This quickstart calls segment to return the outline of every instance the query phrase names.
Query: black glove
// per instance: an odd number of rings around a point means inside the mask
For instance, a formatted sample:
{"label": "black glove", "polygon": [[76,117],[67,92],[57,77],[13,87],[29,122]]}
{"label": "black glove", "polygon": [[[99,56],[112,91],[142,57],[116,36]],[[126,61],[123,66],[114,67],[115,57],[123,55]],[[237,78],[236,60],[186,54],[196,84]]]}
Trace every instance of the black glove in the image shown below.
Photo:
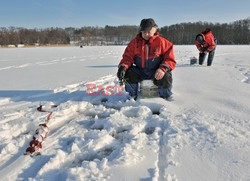
{"label": "black glove", "polygon": [[117,76],[120,81],[121,86],[123,83],[124,78],[125,76],[126,70],[125,66],[121,65],[118,70],[117,75]]}
{"label": "black glove", "polygon": [[208,47],[201,47],[201,51],[203,52],[207,51]]}

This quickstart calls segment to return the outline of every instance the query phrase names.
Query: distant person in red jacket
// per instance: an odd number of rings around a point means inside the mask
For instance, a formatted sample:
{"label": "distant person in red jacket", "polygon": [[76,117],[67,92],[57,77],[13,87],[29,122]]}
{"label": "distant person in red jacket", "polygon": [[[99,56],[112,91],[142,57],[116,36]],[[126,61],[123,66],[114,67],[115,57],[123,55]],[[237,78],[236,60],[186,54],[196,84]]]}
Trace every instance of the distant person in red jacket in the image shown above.
{"label": "distant person in red jacket", "polygon": [[216,41],[214,37],[210,28],[207,28],[207,29],[196,36],[196,41],[195,43],[197,48],[200,52],[199,55],[199,64],[202,65],[206,57],[206,56],[208,52],[207,66],[211,66],[214,57],[216,45]]}
{"label": "distant person in red jacket", "polygon": [[126,48],[122,59],[119,64],[119,68],[117,74],[120,81],[125,83],[125,89],[130,95],[132,97],[136,99],[138,92],[138,83],[144,80],[152,80],[154,84],[158,89],[159,96],[163,98],[169,98],[172,94],[171,90],[172,88],[172,75],[171,71],[176,67],[176,63],[174,55],[173,46],[171,42],[164,38],[159,35],[158,26],[152,18],[147,19],[143,19],[141,20],[139,32],[135,38],[130,42]]}

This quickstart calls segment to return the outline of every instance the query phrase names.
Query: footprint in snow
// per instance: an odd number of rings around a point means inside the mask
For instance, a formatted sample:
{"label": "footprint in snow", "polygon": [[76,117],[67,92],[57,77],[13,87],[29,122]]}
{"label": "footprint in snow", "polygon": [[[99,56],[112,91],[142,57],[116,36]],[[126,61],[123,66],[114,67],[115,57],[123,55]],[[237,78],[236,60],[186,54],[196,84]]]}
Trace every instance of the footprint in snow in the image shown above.
{"label": "footprint in snow", "polygon": [[154,133],[155,129],[155,127],[149,127],[145,128],[144,132],[148,135],[150,135]]}

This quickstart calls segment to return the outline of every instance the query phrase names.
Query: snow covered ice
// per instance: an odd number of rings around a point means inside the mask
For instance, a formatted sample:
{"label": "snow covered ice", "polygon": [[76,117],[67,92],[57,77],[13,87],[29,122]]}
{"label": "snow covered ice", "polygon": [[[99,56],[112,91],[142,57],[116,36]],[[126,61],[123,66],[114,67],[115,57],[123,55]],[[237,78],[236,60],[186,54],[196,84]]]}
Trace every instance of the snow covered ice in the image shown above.
{"label": "snow covered ice", "polygon": [[[250,156],[250,66],[249,62],[250,52],[250,46],[218,46],[212,67],[193,65],[189,64],[190,57],[199,56],[195,46],[175,46],[175,53],[178,65],[173,74],[174,82],[173,87],[174,101],[170,102],[158,98],[135,100],[127,100],[128,95],[123,91],[122,95],[106,96],[87,96],[87,85],[92,84],[105,87],[119,85],[116,76],[117,67],[125,47],[121,46],[109,47],[33,48],[0,49],[0,180],[76,180],[115,181],[119,180],[130,181],[168,181],[233,180],[249,180]],[[45,121],[47,114],[35,110],[41,104],[48,107],[54,104],[58,105],[53,111],[51,119],[48,125],[49,133],[43,144],[40,156],[32,157],[23,155],[39,124]]]}

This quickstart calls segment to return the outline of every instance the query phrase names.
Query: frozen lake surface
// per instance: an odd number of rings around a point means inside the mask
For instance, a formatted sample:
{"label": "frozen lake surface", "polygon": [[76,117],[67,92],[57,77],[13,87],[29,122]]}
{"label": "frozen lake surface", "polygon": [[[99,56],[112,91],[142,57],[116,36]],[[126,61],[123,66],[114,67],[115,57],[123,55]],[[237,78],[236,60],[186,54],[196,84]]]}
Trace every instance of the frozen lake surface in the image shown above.
{"label": "frozen lake surface", "polygon": [[[177,67],[173,72],[174,83],[173,85],[174,99],[172,103],[159,98],[137,100],[127,100],[128,95],[124,92],[119,96],[87,96],[86,91],[89,83],[105,87],[119,85],[116,77],[117,67],[126,46],[49,48],[28,48],[0,49],[0,174],[2,180],[105,180],[113,181],[122,180],[132,181],[167,180],[189,181],[212,180],[249,180],[250,156],[250,65],[249,61],[250,53],[250,46],[217,46],[214,62],[211,67],[195,65],[189,66],[190,57],[199,56],[195,46],[174,46],[177,63]],[[53,112],[48,124],[49,130],[48,137],[44,140],[41,155],[33,158],[23,155],[40,123],[45,121],[47,114],[35,110],[41,104]],[[49,109],[52,104],[58,104],[57,108]]]}

